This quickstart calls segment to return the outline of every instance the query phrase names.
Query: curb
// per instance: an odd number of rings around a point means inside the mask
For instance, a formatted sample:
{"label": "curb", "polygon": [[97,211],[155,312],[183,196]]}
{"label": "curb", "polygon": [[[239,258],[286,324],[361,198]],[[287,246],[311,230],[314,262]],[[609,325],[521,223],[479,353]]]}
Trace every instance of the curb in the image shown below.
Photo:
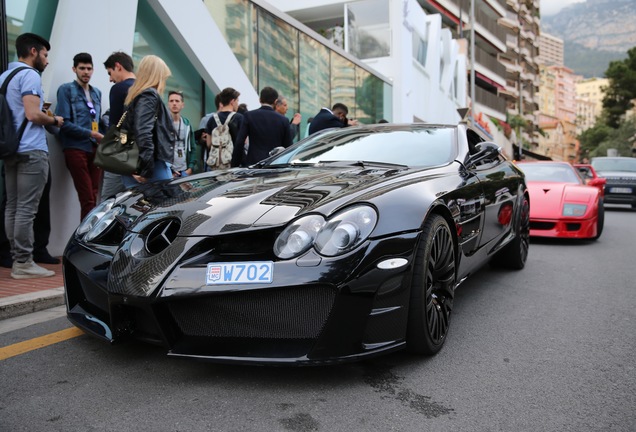
{"label": "curb", "polygon": [[64,287],[57,288],[30,293],[17,295],[3,298],[0,299],[0,320],[11,318],[39,311],[64,304]]}

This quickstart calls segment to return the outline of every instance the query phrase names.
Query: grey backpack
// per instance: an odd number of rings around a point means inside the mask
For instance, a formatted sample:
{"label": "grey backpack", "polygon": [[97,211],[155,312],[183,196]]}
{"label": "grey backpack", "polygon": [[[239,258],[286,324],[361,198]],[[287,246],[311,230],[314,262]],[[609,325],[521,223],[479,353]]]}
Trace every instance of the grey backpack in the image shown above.
{"label": "grey backpack", "polygon": [[229,168],[231,164],[233,149],[233,143],[229,127],[230,122],[235,113],[236,112],[230,112],[224,124],[220,120],[217,113],[212,114],[217,125],[211,132],[211,145],[208,158],[206,162],[212,169],[222,169]]}

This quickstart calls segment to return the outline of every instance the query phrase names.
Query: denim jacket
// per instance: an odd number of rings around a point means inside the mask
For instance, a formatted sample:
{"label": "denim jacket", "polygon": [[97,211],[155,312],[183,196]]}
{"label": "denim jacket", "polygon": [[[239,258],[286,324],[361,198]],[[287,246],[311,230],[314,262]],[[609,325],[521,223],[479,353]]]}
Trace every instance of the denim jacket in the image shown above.
{"label": "denim jacket", "polygon": [[64,149],[80,149],[90,153],[93,152],[96,141],[90,137],[93,119],[99,123],[101,116],[101,93],[99,89],[89,85],[90,95],[95,112],[95,116],[91,115],[84,89],[75,81],[61,85],[58,89],[56,115],[64,117],[64,123],[60,129],[59,135]]}

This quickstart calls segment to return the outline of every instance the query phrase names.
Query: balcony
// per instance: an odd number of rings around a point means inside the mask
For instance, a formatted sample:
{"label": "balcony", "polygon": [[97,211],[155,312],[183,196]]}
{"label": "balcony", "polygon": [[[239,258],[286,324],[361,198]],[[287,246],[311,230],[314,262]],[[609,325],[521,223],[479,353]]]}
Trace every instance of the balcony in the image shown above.
{"label": "balcony", "polygon": [[517,36],[509,34],[506,37],[506,46],[507,46],[509,50],[513,51],[518,54],[518,45],[519,41]]}
{"label": "balcony", "polygon": [[498,23],[502,26],[510,30],[515,33],[518,33],[520,27],[518,22],[516,19],[512,19],[508,17],[501,17],[503,18],[499,18]]}
{"label": "balcony", "polygon": [[485,67],[500,77],[504,78],[506,74],[506,68],[503,64],[498,61],[496,57],[489,54],[484,50],[480,48],[476,47],[475,54],[475,59],[477,63]]}
{"label": "balcony", "polygon": [[506,112],[506,101],[501,97],[495,94],[489,92],[479,87],[475,87],[475,93],[476,103],[478,103],[492,109],[500,113],[505,114]]}
{"label": "balcony", "polygon": [[505,89],[499,89],[498,91],[500,96],[503,96],[515,101],[519,99],[519,93],[518,89],[514,86],[510,86],[506,85]]}
{"label": "balcony", "polygon": [[[484,12],[480,10],[475,10],[475,15],[476,23],[480,25],[497,38],[501,41],[505,41],[506,35],[506,30],[500,26],[497,20],[491,17]],[[461,2],[461,8],[466,17],[470,17],[469,2]],[[475,29],[477,30],[477,25]]]}

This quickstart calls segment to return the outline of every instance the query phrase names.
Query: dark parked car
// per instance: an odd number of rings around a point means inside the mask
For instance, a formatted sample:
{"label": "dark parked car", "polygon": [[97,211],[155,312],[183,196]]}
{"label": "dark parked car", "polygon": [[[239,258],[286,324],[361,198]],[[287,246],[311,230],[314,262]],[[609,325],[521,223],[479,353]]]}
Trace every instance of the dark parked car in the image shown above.
{"label": "dark parked car", "polygon": [[450,126],[417,124],[350,127],[316,134],[254,166],[207,173],[163,183],[145,185],[104,202],[82,221],[63,254],[68,319],[83,330],[109,342],[134,338],[166,346],[169,355],[239,363],[312,364],[349,361],[402,349],[428,355],[436,353],[446,341],[455,288],[488,260],[519,270],[525,266],[529,242],[529,199],[522,172],[502,156],[496,144],[485,142],[464,124]]}
{"label": "dark parked car", "polygon": [[627,204],[631,205],[632,209],[636,209],[636,158],[626,157],[596,157],[591,160],[591,164],[599,176],[606,179],[605,192],[605,196],[604,200],[606,204]]}

